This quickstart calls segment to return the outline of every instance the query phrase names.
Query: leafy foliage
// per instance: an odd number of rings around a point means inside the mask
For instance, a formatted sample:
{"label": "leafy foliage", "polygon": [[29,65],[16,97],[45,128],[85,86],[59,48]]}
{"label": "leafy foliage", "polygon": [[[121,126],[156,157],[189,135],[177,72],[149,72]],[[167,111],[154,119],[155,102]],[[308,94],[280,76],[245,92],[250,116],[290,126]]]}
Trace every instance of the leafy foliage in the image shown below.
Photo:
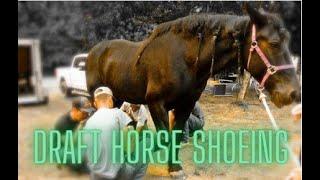
{"label": "leafy foliage", "polygon": [[[18,2],[18,38],[37,38],[41,40],[42,46],[42,53],[44,69],[46,71],[52,72],[53,68],[59,65],[65,65],[69,64],[72,56],[77,53],[86,52],[95,44],[104,39],[125,39],[135,41],[143,40],[153,29],[157,24],[168,21],[191,14],[200,13],[226,13],[242,15],[241,2],[224,2],[220,1],[210,2],[180,2],[162,2],[133,2],[129,2]],[[300,10],[301,6],[300,2],[264,2],[250,2],[255,7],[278,13],[282,16],[288,28],[292,35],[291,48],[293,53],[300,55],[301,30]]]}

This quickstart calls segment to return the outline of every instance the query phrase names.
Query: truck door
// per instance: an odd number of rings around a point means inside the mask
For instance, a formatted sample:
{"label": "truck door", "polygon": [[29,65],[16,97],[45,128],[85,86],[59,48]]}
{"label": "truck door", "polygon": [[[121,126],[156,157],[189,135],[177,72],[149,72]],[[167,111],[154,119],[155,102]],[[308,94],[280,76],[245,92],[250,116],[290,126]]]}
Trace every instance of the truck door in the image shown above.
{"label": "truck door", "polygon": [[86,84],[85,71],[84,67],[86,62],[86,57],[76,57],[74,60],[74,62],[70,72],[70,77],[71,83],[73,88],[82,90],[86,90]]}

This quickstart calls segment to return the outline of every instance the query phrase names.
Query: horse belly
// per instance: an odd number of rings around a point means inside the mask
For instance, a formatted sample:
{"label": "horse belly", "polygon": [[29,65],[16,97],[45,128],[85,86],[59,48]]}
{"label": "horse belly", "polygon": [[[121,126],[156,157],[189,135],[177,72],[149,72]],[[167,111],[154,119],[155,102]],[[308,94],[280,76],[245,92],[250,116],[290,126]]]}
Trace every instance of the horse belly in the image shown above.
{"label": "horse belly", "polygon": [[129,63],[118,62],[122,60],[119,60],[111,59],[108,64],[105,73],[103,73],[106,74],[105,80],[106,78],[105,84],[111,88],[115,97],[128,102],[138,104],[145,104],[145,84],[141,78],[136,78],[141,76],[138,72],[133,70],[132,65],[131,67]]}

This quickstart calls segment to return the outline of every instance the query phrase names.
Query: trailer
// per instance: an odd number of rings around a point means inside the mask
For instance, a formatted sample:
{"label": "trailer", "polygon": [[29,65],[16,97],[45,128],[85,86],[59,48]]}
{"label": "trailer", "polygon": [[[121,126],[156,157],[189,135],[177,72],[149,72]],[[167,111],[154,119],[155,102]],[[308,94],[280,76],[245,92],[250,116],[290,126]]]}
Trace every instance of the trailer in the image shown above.
{"label": "trailer", "polygon": [[40,48],[40,41],[36,39],[18,39],[18,105],[26,104],[30,104],[41,103],[46,104],[48,101],[48,95],[47,91],[43,88],[42,75],[41,57]]}

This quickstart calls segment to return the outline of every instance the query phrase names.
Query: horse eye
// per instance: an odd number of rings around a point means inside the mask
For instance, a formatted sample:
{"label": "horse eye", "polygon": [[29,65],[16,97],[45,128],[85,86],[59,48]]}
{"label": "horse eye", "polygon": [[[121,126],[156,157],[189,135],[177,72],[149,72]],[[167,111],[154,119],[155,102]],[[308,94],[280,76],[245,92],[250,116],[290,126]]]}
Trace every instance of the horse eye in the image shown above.
{"label": "horse eye", "polygon": [[280,42],[278,41],[272,41],[268,43],[271,45],[270,46],[275,48],[279,48],[280,46]]}

